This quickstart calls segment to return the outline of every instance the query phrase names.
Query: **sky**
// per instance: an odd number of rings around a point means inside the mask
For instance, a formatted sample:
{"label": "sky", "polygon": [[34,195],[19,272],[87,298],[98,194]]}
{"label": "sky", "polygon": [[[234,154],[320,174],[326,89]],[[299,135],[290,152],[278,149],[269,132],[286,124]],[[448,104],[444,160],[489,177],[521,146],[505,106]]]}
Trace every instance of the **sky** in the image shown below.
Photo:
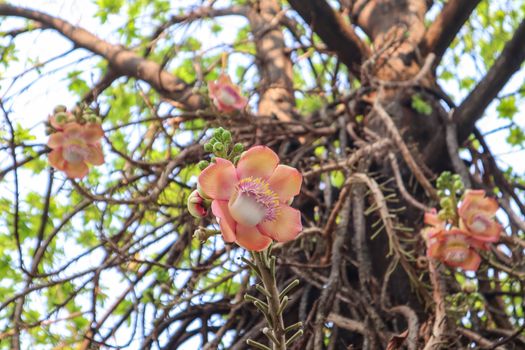
{"label": "sky", "polygon": [[[48,66],[58,68],[73,61],[73,65],[64,70],[60,70],[41,80],[35,81],[36,72],[30,71],[19,79],[11,86],[6,84],[6,80],[0,80],[0,94],[2,98],[18,95],[12,99],[13,117],[15,121],[32,128],[32,132],[37,136],[36,142],[45,143],[44,123],[48,115],[57,104],[72,106],[77,102],[76,97],[69,92],[65,80],[67,71],[72,69],[86,71],[85,74],[92,83],[97,81],[97,76],[90,76],[89,69],[99,59],[93,58],[77,63],[79,59],[91,56],[84,50],[77,50],[66,57],[53,62]],[[93,16],[97,8],[91,0],[17,0],[10,3],[35,8],[68,20],[73,23],[89,29],[99,36],[118,44],[118,37],[115,33],[117,28],[124,22],[119,16],[112,16],[108,24],[100,25],[99,20]],[[11,77],[17,75],[33,65],[28,60],[37,58],[43,62],[71,49],[71,43],[52,31],[47,30],[24,35],[17,39],[19,47],[18,62],[7,72],[2,72],[3,76]],[[511,148],[503,141],[507,134],[505,130],[488,136],[488,141],[494,153],[499,155],[499,161],[513,166],[516,172],[525,174],[524,151]],[[494,103],[488,110],[485,117],[478,125],[482,132],[490,131],[504,124],[501,120],[497,120]],[[45,187],[42,181],[33,179],[27,174],[22,174],[21,183],[24,191],[37,190],[42,192]],[[221,37],[230,42],[235,36],[237,23],[229,18]],[[471,75],[475,74],[473,65],[466,56],[460,64],[459,74]],[[446,91],[450,91],[457,103],[466,95],[451,82],[443,86]],[[512,91],[524,81],[524,73],[515,76],[502,93]],[[0,29],[11,28],[21,25],[23,21],[10,19],[0,24]],[[196,345],[188,342],[181,350],[194,350]],[[525,127],[525,118],[522,113],[515,121]],[[213,41],[205,42],[205,47],[216,45],[216,37]],[[177,2],[178,4],[195,2],[190,0]],[[26,89],[22,95],[17,93],[22,89]],[[198,37],[212,37],[207,34]]]}

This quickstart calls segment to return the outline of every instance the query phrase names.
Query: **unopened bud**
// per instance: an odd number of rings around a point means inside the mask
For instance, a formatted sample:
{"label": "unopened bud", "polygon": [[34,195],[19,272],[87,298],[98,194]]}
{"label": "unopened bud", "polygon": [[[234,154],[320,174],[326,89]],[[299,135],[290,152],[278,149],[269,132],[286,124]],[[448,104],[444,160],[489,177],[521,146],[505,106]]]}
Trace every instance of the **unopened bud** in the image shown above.
{"label": "unopened bud", "polygon": [[188,198],[187,203],[187,208],[191,215],[197,218],[201,218],[205,216],[206,216],[207,211],[203,204],[204,201],[197,190],[194,190],[190,195]]}
{"label": "unopened bud", "polygon": [[206,152],[212,152],[213,150],[213,144],[209,143],[205,143],[204,146],[205,153]]}
{"label": "unopened bud", "polygon": [[216,143],[213,147],[213,151],[217,153],[219,153],[223,151],[224,151],[224,145],[221,143]]}
{"label": "unopened bud", "polygon": [[244,146],[240,143],[236,143],[233,148],[233,152],[236,153],[240,154],[241,153],[244,151]]}
{"label": "unopened bud", "polygon": [[222,134],[222,140],[226,143],[230,143],[232,140],[232,136],[230,131],[226,130],[224,130]]}
{"label": "unopened bud", "polygon": [[56,123],[61,124],[66,123],[68,121],[69,115],[67,113],[63,112],[60,112],[55,114],[55,119]]}
{"label": "unopened bud", "polygon": [[210,163],[209,162],[205,160],[201,160],[197,165],[198,167],[201,171],[205,169],[205,168],[209,166]]}
{"label": "unopened bud", "polygon": [[53,113],[56,114],[61,112],[65,112],[67,111],[67,107],[63,105],[58,105],[54,108]]}

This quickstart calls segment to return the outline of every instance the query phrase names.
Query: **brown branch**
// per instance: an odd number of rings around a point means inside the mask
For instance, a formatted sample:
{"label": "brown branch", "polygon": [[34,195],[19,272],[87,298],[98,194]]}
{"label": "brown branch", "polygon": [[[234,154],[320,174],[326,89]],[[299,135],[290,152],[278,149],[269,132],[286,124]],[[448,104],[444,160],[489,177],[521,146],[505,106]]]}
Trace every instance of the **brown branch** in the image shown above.
{"label": "brown branch", "polygon": [[170,99],[180,102],[185,109],[195,110],[204,106],[204,102],[201,96],[193,93],[188,85],[181,80],[164,70],[158,63],[148,60],[121,46],[112,44],[96,36],[82,28],[73,25],[66,21],[35,10],[4,4],[0,4],[0,16],[9,16],[20,17],[36,21],[47,27],[54,29],[62,35],[70,40],[77,46],[88,50],[106,59],[114,71],[146,82],[162,95]]}
{"label": "brown branch", "polygon": [[522,63],[525,59],[525,28],[525,20],[523,20],[515,32],[511,40],[507,42],[503,50],[485,76],[459,106],[453,114],[453,119],[457,123],[459,132],[458,140],[460,145],[470,135],[478,119],[480,119],[484,111],[490,103],[497,95],[514,73],[518,71]]}
{"label": "brown branch", "polygon": [[450,45],[458,32],[470,16],[478,4],[482,0],[449,0],[444,6],[441,12],[427,30],[423,39],[420,45],[421,52],[425,55],[431,52],[435,54],[437,58],[435,64],[437,65],[444,53]]}
{"label": "brown branch", "polygon": [[356,34],[352,26],[347,23],[340,14],[335,11],[325,0],[312,0],[308,1],[300,0],[289,0],[290,4],[311,27],[314,32],[319,35],[329,48],[335,52],[341,60],[354,74],[358,76],[360,72],[360,64],[369,56],[370,52],[368,47]]}

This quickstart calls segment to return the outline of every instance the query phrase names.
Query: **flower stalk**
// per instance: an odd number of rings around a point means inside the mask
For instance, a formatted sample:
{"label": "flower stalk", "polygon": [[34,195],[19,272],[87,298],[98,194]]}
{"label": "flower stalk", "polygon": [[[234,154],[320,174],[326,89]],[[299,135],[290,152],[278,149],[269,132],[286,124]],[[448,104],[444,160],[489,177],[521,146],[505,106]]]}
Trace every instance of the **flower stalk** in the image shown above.
{"label": "flower stalk", "polygon": [[[262,281],[262,285],[256,285],[256,289],[266,298],[266,302],[250,295],[245,295],[245,300],[253,303],[261,313],[265,316],[268,326],[263,328],[262,332],[267,337],[271,344],[271,348],[250,339],[247,344],[259,349],[286,350],[291,343],[303,334],[301,321],[285,328],[283,317],[283,313],[288,303],[289,299],[287,293],[299,284],[299,280],[294,280],[280,292],[277,286],[275,275],[275,266],[276,260],[275,256],[271,256],[270,249],[259,252],[252,252],[253,261],[249,261],[248,265],[255,271],[257,275]],[[296,331],[292,336],[287,339],[286,334]]]}

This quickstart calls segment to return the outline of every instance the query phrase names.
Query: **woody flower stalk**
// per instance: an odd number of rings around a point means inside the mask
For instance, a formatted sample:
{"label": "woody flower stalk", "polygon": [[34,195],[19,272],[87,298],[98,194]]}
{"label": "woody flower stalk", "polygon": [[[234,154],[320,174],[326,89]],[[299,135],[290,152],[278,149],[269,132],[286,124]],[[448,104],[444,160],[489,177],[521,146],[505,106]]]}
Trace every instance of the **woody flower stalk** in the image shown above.
{"label": "woody flower stalk", "polygon": [[[204,147],[215,155],[211,163],[203,161],[198,165],[203,169],[197,180],[197,192],[193,192],[188,201],[189,212],[198,217],[203,217],[207,211],[204,205],[210,202],[211,211],[216,218],[224,241],[228,243],[235,243],[251,252],[253,260],[243,259],[256,273],[263,283],[256,288],[266,297],[266,302],[247,294],[246,300],[251,301],[264,315],[269,325],[262,330],[269,340],[274,350],[283,350],[302,333],[301,329],[287,340],[286,333],[297,330],[302,325],[298,324],[285,329],[282,314],[288,302],[287,293],[299,283],[294,281],[282,291],[278,290],[275,278],[275,257],[271,256],[269,248],[273,241],[286,242],[295,239],[302,229],[301,213],[290,206],[294,197],[299,194],[302,182],[302,175],[297,169],[279,163],[279,158],[275,152],[266,146],[254,146],[244,152],[241,144],[232,145],[230,132],[220,128],[215,131],[214,136]],[[248,344],[259,349],[271,349],[263,344],[250,340]]]}

